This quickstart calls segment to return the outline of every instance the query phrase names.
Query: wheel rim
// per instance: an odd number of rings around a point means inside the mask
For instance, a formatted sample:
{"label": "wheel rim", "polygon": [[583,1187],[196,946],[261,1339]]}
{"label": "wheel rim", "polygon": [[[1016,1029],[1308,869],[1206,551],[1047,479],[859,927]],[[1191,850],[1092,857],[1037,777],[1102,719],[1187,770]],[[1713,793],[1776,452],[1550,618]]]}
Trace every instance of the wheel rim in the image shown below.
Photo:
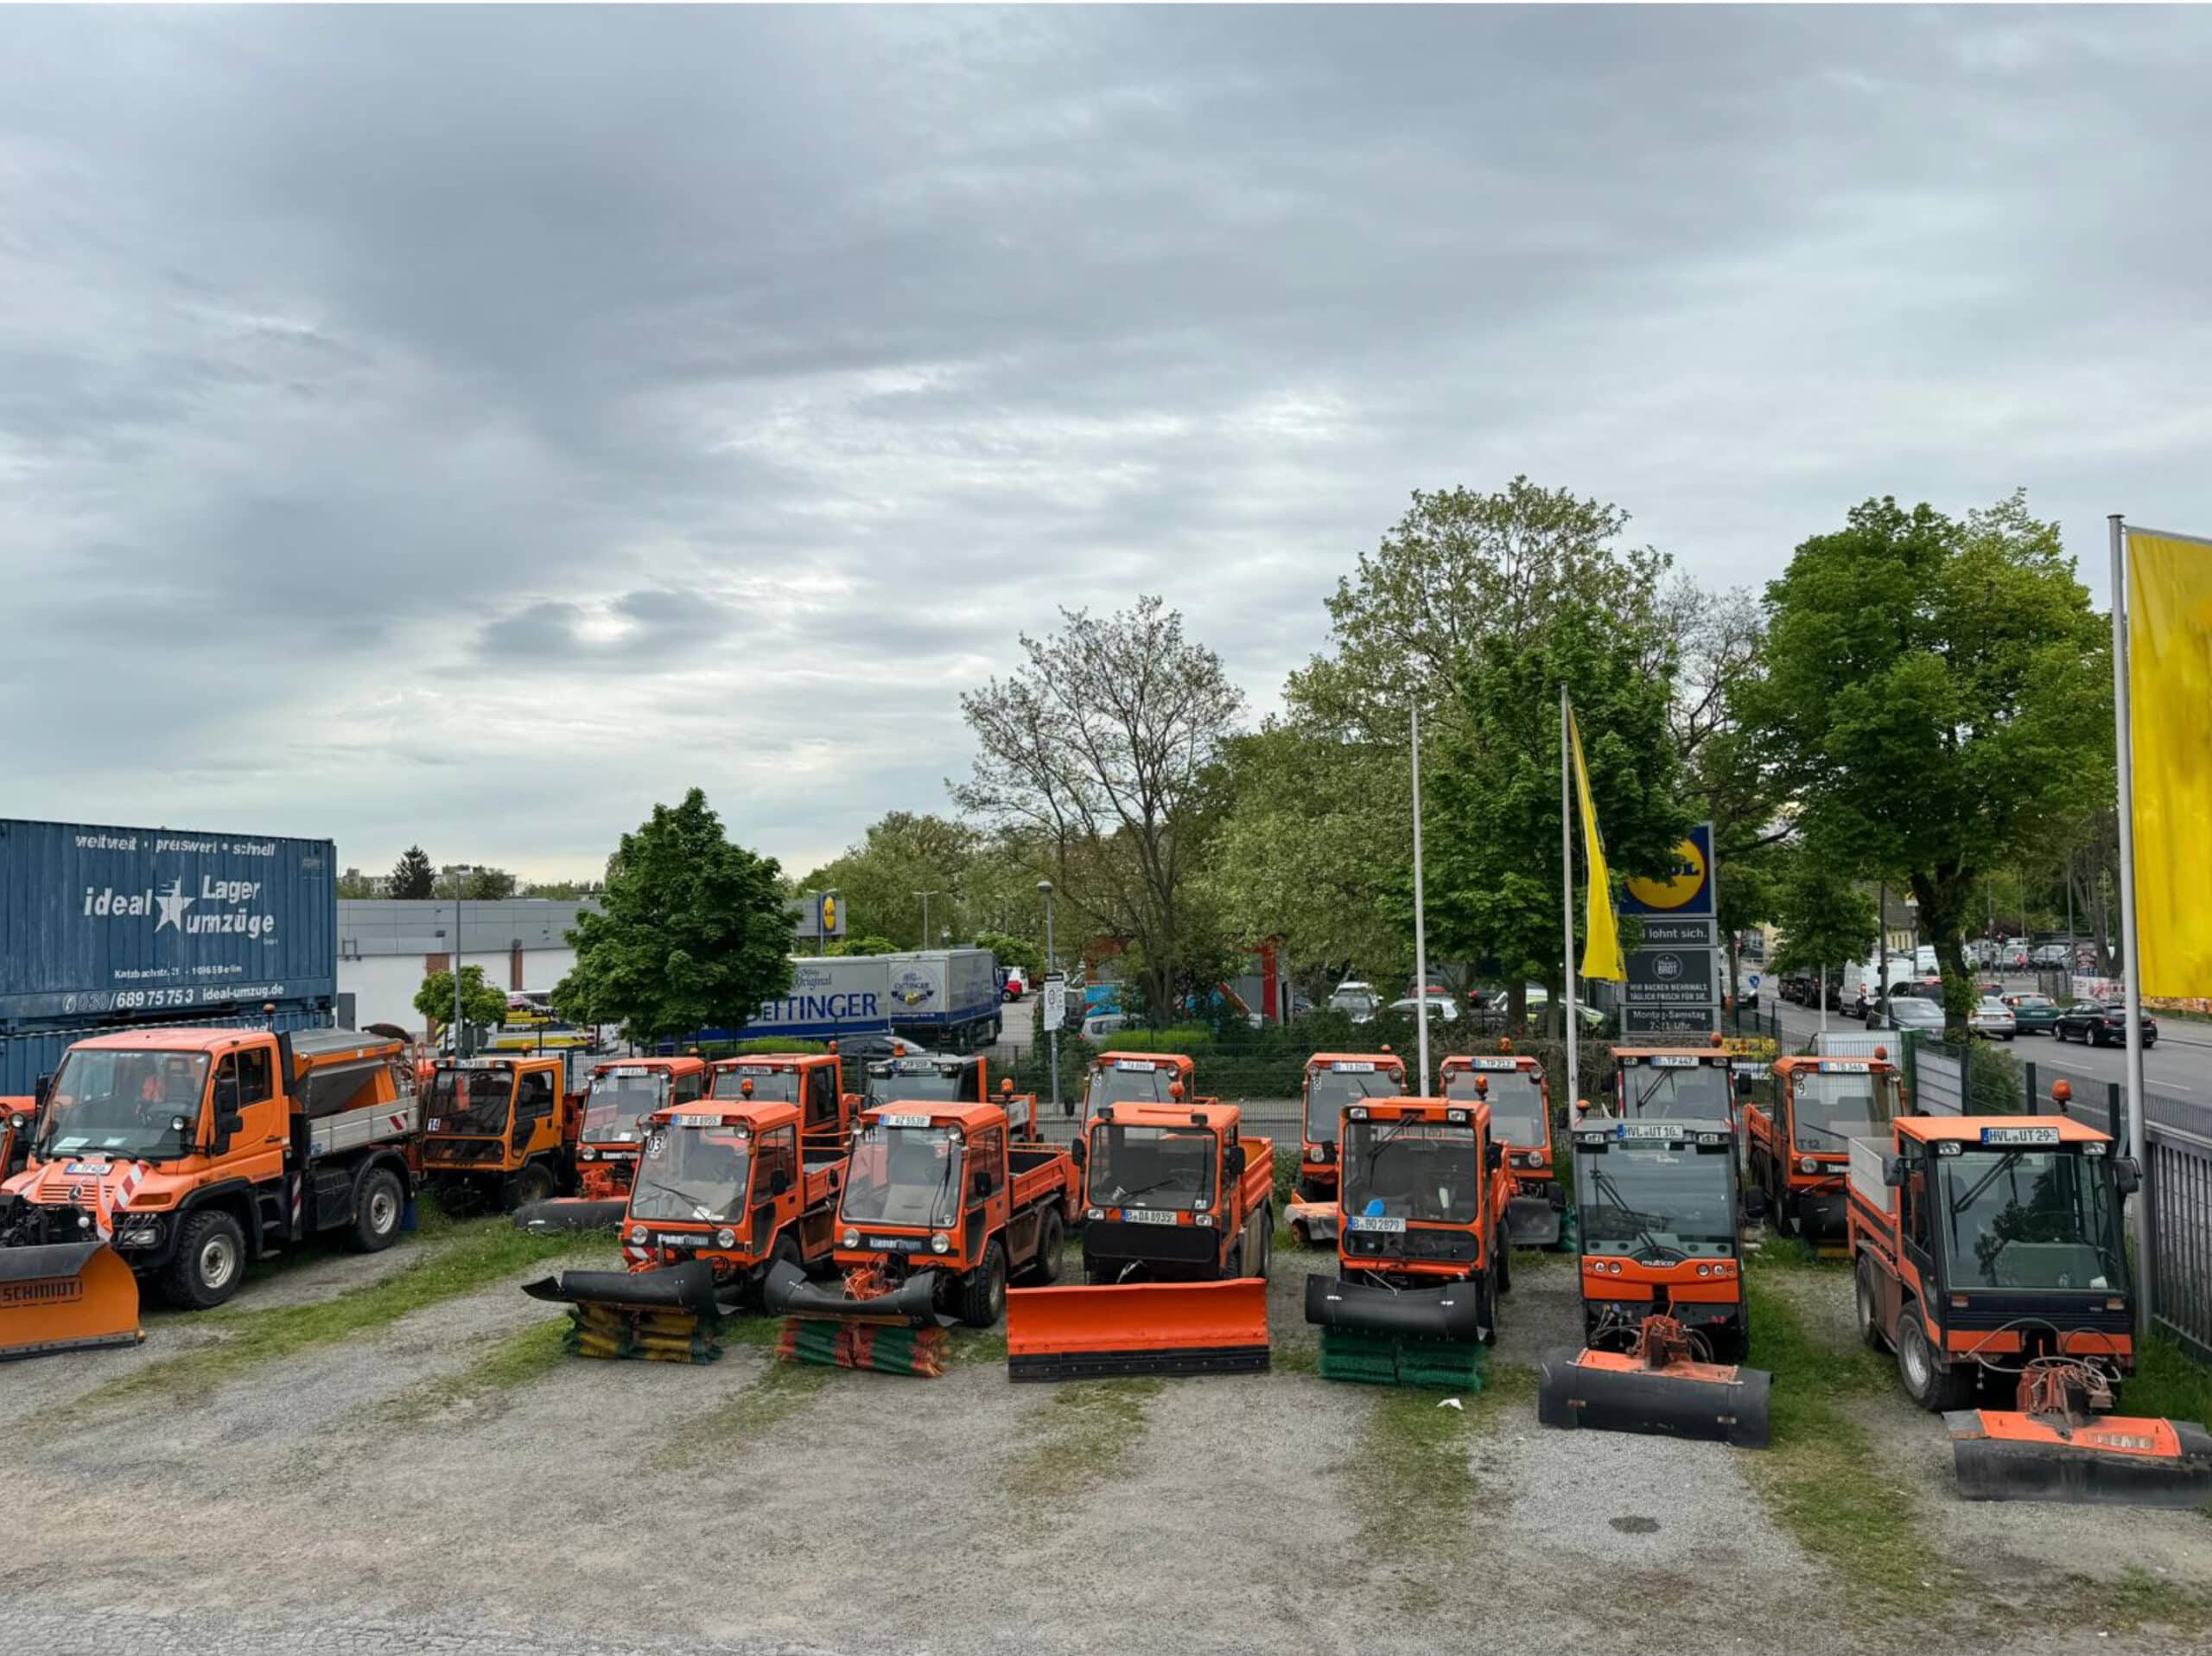
{"label": "wheel rim", "polygon": [[237,1271],[238,1253],[232,1239],[228,1235],[214,1234],[203,1240],[198,1257],[198,1270],[202,1283],[209,1290],[219,1290],[228,1285]]}
{"label": "wheel rim", "polygon": [[1932,1378],[1932,1368],[1923,1338],[1916,1324],[1908,1322],[1901,1330],[1900,1357],[1909,1385],[1916,1394],[1927,1392]]}
{"label": "wheel rim", "polygon": [[1857,1283],[1858,1307],[1862,1330],[1872,1333],[1876,1328],[1876,1319],[1871,1284],[1863,1271],[1859,1277]]}
{"label": "wheel rim", "polygon": [[381,1186],[372,1193],[368,1204],[368,1219],[372,1233],[383,1234],[392,1229],[397,1221],[399,1208],[397,1198],[387,1187]]}

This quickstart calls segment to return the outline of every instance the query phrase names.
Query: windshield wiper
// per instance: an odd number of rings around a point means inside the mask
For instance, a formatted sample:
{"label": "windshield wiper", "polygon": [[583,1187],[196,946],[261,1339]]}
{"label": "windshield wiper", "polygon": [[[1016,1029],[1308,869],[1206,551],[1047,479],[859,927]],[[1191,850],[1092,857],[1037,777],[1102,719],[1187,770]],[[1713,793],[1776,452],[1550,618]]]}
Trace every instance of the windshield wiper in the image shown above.
{"label": "windshield wiper", "polygon": [[692,1222],[712,1222],[714,1216],[702,1203],[682,1189],[654,1180],[641,1180],[646,1188],[670,1194],[680,1202],[689,1205],[692,1210],[690,1219]]}
{"label": "windshield wiper", "polygon": [[1688,1258],[1684,1251],[1658,1243],[1643,1223],[1645,1215],[1628,1206],[1616,1182],[1606,1173],[1593,1170],[1593,1182],[1615,1208],[1637,1227],[1638,1239],[1646,1249],[1656,1252],[1670,1252],[1680,1258]]}
{"label": "windshield wiper", "polygon": [[1179,1176],[1172,1175],[1133,1192],[1116,1186],[1116,1201],[1123,1204],[1152,1192],[1181,1181]]}

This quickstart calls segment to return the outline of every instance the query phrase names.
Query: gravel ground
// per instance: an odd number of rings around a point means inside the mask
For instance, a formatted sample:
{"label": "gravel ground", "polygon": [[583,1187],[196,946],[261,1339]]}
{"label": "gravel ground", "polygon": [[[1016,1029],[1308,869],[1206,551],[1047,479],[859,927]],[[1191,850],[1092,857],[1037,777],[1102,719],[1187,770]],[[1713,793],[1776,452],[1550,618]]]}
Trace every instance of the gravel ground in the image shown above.
{"label": "gravel ground", "polygon": [[[621,1652],[1088,1653],[1163,1644],[1187,1652],[1423,1652],[1465,1647],[1470,1627],[1511,1627],[1510,1647],[1537,1653],[1649,1650],[1656,1618],[1679,1605],[1707,1643],[1771,1645],[1765,1631],[1729,1632],[1726,1607],[1788,1603],[1793,1653],[1889,1649],[1897,1632],[1852,1621],[1849,1597],[1770,1520],[1730,1449],[1651,1439],[1542,1431],[1525,1401],[1471,1408],[1465,1452],[1471,1500],[1432,1528],[1393,1513],[1402,1553],[1368,1557],[1360,1538],[1379,1516],[1360,1458],[1386,1395],[1300,1373],[1302,1279],[1325,1256],[1279,1252],[1269,1309],[1281,1364],[1272,1375],[1179,1380],[1120,1395],[1139,1423],[1101,1449],[1071,1434],[1058,1387],[1009,1385],[1000,1360],[975,1354],[936,1382],[781,1368],[748,1345],[708,1367],[568,1361],[505,1394],[454,1398],[423,1389],[549,1313],[508,1282],[416,1312],[379,1333],[301,1353],[184,1403],[161,1392],[95,1410],[48,1411],[119,1374],[215,1336],[175,1318],[153,1326],[146,1348],[17,1365],[6,1373],[21,1424],[0,1449],[15,1507],[0,1649],[199,1653],[449,1652],[458,1656],[608,1656]],[[2088,1570],[2151,1557],[2183,1581],[2212,1580],[2212,1527],[2196,1515],[1967,1507],[1944,1494],[1942,1434],[1908,1406],[1883,1406],[1875,1435],[1929,1481],[1928,1507],[1957,1556]],[[1522,1255],[1495,1361],[1524,1366],[1577,1334],[1574,1275],[1565,1261]],[[371,1259],[305,1258],[256,1300],[334,1292],[397,1267],[407,1250]],[[2171,1640],[2072,1630],[2025,1640],[1994,1631],[1946,1647],[2059,1652],[2173,1648]]]}

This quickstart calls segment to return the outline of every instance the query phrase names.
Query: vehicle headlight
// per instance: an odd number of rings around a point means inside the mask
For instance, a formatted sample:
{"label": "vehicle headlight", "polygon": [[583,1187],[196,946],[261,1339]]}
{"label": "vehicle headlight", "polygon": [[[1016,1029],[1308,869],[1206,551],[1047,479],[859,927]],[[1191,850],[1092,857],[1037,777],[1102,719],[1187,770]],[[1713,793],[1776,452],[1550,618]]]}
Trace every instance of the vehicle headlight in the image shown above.
{"label": "vehicle headlight", "polygon": [[1086,1209],[1086,1219],[1092,1221],[1099,1221],[1103,1220],[1105,1216],[1104,1210],[1101,1207],[1092,1207]]}
{"label": "vehicle headlight", "polygon": [[860,1243],[860,1236],[856,1230],[848,1229],[842,1233],[840,1239],[840,1245],[848,1251],[858,1249]]}
{"label": "vehicle headlight", "polygon": [[1713,1268],[1707,1264],[1700,1264],[1696,1269],[1696,1275],[1700,1277],[1709,1277],[1713,1273]]}
{"label": "vehicle headlight", "polygon": [[594,1146],[587,1144],[580,1147],[577,1153],[579,1160],[586,1162],[596,1160],[597,1151]]}
{"label": "vehicle headlight", "polygon": [[1195,1222],[1199,1226],[1211,1228],[1215,1226],[1216,1218],[1211,1213],[1196,1213]]}
{"label": "vehicle headlight", "polygon": [[647,1240],[649,1233],[647,1228],[642,1224],[632,1227],[630,1232],[630,1238],[632,1243],[642,1245]]}
{"label": "vehicle headlight", "polygon": [[90,1229],[92,1222],[90,1216],[80,1212],[77,1216],[77,1224],[79,1230]]}
{"label": "vehicle headlight", "polygon": [[721,1227],[714,1234],[714,1239],[716,1246],[724,1249],[733,1248],[736,1243],[736,1232],[729,1227]]}
{"label": "vehicle headlight", "polygon": [[1325,1145],[1314,1144],[1308,1148],[1307,1156],[1310,1162],[1319,1162],[1326,1160],[1326,1150]]}
{"label": "vehicle headlight", "polygon": [[932,1252],[940,1255],[949,1252],[950,1245],[950,1239],[947,1233],[940,1232],[932,1234],[930,1245]]}
{"label": "vehicle headlight", "polygon": [[1821,1164],[1817,1158],[1809,1155],[1800,1157],[1799,1169],[1801,1172],[1808,1175],[1821,1171]]}

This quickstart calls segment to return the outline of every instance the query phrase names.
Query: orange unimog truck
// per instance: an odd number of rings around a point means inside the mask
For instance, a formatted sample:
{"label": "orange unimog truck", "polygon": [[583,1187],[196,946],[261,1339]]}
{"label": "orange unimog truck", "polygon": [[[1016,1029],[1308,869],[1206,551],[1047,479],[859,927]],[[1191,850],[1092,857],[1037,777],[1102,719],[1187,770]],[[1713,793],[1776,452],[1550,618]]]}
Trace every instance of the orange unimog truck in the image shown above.
{"label": "orange unimog truck", "polygon": [[1319,1372],[1326,1378],[1388,1385],[1478,1385],[1483,1347],[1495,1338],[1497,1300],[1511,1285],[1505,1216],[1513,1189],[1502,1144],[1492,1137],[1487,1104],[1399,1097],[1345,1105],[1343,1111],[1338,1273],[1307,1276],[1306,1320],[1322,1329]]}
{"label": "orange unimog truck", "polygon": [[1510,1239],[1514,1246],[1553,1249],[1564,1247],[1567,1194],[1554,1162],[1548,1081],[1541,1065],[1531,1056],[1513,1054],[1503,1041],[1497,1055],[1450,1055],[1440,1062],[1440,1087],[1446,1099],[1481,1100],[1490,1106],[1492,1136],[1505,1146],[1505,1162],[1516,1191],[1508,1213]]}
{"label": "orange unimog truck", "polygon": [[424,1184],[449,1212],[512,1211],[575,1189],[582,1099],[570,1089],[569,1060],[558,1053],[541,1055],[502,1055],[435,1061],[423,1096],[422,1174]]}
{"label": "orange unimog truck", "polygon": [[816,1284],[788,1264],[771,1267],[763,1287],[767,1309],[817,1327],[787,1330],[785,1354],[795,1360],[908,1373],[936,1373],[941,1367],[944,1338],[880,1340],[867,1330],[889,1328],[928,1331],[954,1318],[978,1328],[995,1325],[1004,1310],[1007,1281],[1017,1275],[1046,1285],[1057,1280],[1077,1179],[1069,1152],[1050,1144],[1014,1141],[1007,1115],[995,1104],[916,1099],[868,1108],[854,1132],[851,1165],[840,1203],[835,1264],[845,1275],[842,1285]]}
{"label": "orange unimog truck", "polygon": [[1747,1146],[1747,1181],[1763,1196],[1777,1235],[1838,1242],[1847,1234],[1848,1204],[1846,1186],[1852,1141],[1860,1138],[1887,1139],[1891,1123],[1900,1111],[1901,1073],[1878,1047],[1873,1058],[1794,1056],[1776,1060],[1770,1067],[1774,1084],[1770,1099],[1746,1098],[1741,1109]]}
{"label": "orange unimog truck", "polygon": [[[526,1295],[573,1307],[572,1349],[588,1356],[702,1361],[719,1354],[718,1331],[723,1310],[758,1306],[765,1277],[779,1264],[803,1272],[829,1262],[835,1243],[836,1209],[849,1164],[846,1147],[816,1143],[798,1098],[761,1097],[753,1075],[737,1074],[734,1097],[712,1097],[647,1116],[642,1153],[621,1232],[625,1271],[573,1271],[524,1285]],[[806,1068],[780,1072],[802,1096],[820,1068],[810,1061]],[[760,1087],[774,1089],[775,1072]]]}
{"label": "orange unimog truck", "polygon": [[316,1235],[334,1234],[361,1252],[389,1247],[409,1216],[420,1108],[399,1084],[405,1073],[401,1043],[342,1030],[163,1028],[95,1036],[71,1046],[44,1092],[42,1117],[25,1169],[0,1188],[0,1355],[137,1340],[137,1278],[155,1283],[172,1304],[205,1309],[232,1297],[250,1262]]}
{"label": "orange unimog truck", "polygon": [[35,1097],[0,1097],[0,1180],[21,1170],[27,1158],[30,1142],[36,1125],[39,1105]]}
{"label": "orange unimog truck", "polygon": [[696,1056],[622,1058],[597,1064],[582,1102],[582,1116],[576,1150],[578,1194],[530,1203],[515,1211],[516,1227],[542,1232],[611,1229],[622,1220],[644,1135],[644,1118],[659,1110],[705,1097],[711,1079],[707,1063]]}

